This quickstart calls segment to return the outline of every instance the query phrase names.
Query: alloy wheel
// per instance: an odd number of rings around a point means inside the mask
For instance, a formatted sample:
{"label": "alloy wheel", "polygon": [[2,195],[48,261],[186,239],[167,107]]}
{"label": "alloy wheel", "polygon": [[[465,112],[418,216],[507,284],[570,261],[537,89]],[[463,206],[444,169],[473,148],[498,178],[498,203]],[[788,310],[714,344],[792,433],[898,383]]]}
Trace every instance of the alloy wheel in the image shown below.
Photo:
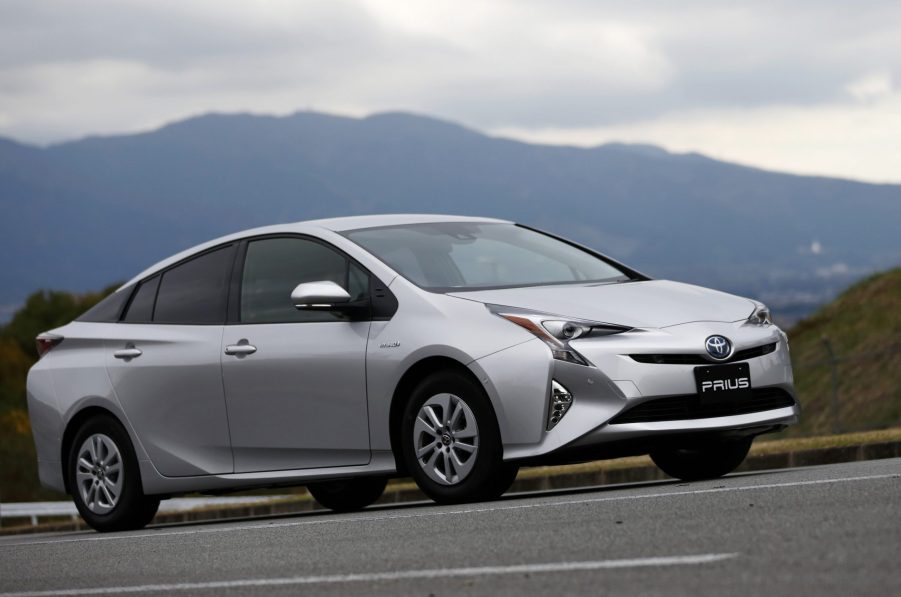
{"label": "alloy wheel", "polygon": [[417,462],[430,479],[443,485],[456,485],[465,479],[471,472],[476,462],[479,446],[479,431],[474,413],[464,400],[454,394],[442,393],[433,396],[424,402],[418,413],[414,426],[413,440]]}
{"label": "alloy wheel", "polygon": [[83,503],[93,513],[103,515],[113,510],[117,505],[123,489],[123,460],[119,450],[114,441],[106,434],[96,433],[85,439],[78,451],[76,469],[76,485]]}

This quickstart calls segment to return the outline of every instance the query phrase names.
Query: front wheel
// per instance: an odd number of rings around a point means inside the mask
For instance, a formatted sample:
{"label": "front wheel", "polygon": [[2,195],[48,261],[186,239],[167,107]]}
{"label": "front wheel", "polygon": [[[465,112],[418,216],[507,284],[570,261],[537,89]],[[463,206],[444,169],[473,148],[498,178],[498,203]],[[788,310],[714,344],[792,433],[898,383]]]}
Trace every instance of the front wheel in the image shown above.
{"label": "front wheel", "polygon": [[496,418],[483,389],[469,377],[453,371],[446,371],[430,375],[415,388],[405,409],[401,427],[402,453],[406,467],[422,491],[433,500],[442,504],[450,504],[495,499],[508,489],[516,474],[516,467],[502,461],[502,446]]}
{"label": "front wheel", "polygon": [[132,530],[142,528],[150,522],[156,513],[159,505],[159,498],[144,495],[136,456],[128,435],[118,422],[110,417],[102,416],[91,419],[82,426],[75,436],[69,456],[69,486],[76,506],[83,519],[94,529],[101,532]]}
{"label": "front wheel", "polygon": [[651,452],[650,455],[655,464],[669,476],[686,481],[692,481],[717,478],[733,471],[745,460],[754,438],[743,438],[741,439],[713,439],[696,442],[683,446],[672,446]]}
{"label": "front wheel", "polygon": [[374,503],[383,493],[387,483],[387,477],[360,477],[310,484],[307,488],[310,493],[319,504],[328,509],[339,512],[348,512],[360,510]]}

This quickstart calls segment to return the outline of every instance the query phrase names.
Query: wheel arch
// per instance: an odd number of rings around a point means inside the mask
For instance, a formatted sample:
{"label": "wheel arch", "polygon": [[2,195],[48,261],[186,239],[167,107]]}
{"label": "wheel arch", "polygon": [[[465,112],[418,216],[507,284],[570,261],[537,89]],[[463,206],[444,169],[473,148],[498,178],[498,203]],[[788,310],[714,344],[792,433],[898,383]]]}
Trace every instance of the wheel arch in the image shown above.
{"label": "wheel arch", "polygon": [[497,415],[493,402],[487,390],[474,373],[463,363],[453,358],[445,356],[429,356],[418,361],[410,366],[401,377],[396,386],[392,396],[389,414],[389,439],[398,474],[406,474],[406,468],[404,464],[401,449],[401,426],[403,411],[413,390],[422,380],[435,373],[443,371],[454,371],[472,380],[482,390],[496,421]]}

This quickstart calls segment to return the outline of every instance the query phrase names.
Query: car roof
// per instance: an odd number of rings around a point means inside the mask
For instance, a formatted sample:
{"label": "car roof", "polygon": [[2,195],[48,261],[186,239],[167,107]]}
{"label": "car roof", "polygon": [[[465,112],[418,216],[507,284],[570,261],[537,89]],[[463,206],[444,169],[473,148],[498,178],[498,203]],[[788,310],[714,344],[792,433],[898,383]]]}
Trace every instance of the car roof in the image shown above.
{"label": "car roof", "polygon": [[339,232],[357,229],[390,226],[445,222],[457,222],[512,223],[508,221],[490,218],[432,214],[382,214],[378,215],[355,216],[315,220],[299,223],[319,226],[334,231]]}
{"label": "car roof", "polygon": [[382,214],[310,220],[252,228],[213,239],[184,250],[150,266],[124,284],[121,288],[127,287],[159,270],[163,269],[192,255],[225,243],[249,237],[268,234],[291,233],[299,233],[314,234],[318,231],[325,230],[336,232],[342,232],[359,229],[389,226],[450,222],[513,223],[509,221],[491,218],[431,214]]}

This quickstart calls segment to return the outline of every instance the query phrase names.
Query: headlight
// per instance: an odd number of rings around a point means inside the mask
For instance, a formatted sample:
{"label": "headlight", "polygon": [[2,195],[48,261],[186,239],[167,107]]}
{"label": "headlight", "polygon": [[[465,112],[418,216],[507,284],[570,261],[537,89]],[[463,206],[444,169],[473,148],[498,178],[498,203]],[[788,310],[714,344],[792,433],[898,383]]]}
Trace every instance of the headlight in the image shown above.
{"label": "headlight", "polygon": [[548,345],[551,350],[554,359],[586,366],[590,366],[589,362],[569,345],[569,341],[579,338],[610,335],[625,332],[632,328],[603,323],[574,319],[562,319],[557,316],[547,314],[524,311],[498,305],[488,305],[489,311],[529,331]]}
{"label": "headlight", "polygon": [[754,325],[767,326],[773,323],[771,314],[768,308],[764,305],[758,304],[748,319],[747,322]]}

